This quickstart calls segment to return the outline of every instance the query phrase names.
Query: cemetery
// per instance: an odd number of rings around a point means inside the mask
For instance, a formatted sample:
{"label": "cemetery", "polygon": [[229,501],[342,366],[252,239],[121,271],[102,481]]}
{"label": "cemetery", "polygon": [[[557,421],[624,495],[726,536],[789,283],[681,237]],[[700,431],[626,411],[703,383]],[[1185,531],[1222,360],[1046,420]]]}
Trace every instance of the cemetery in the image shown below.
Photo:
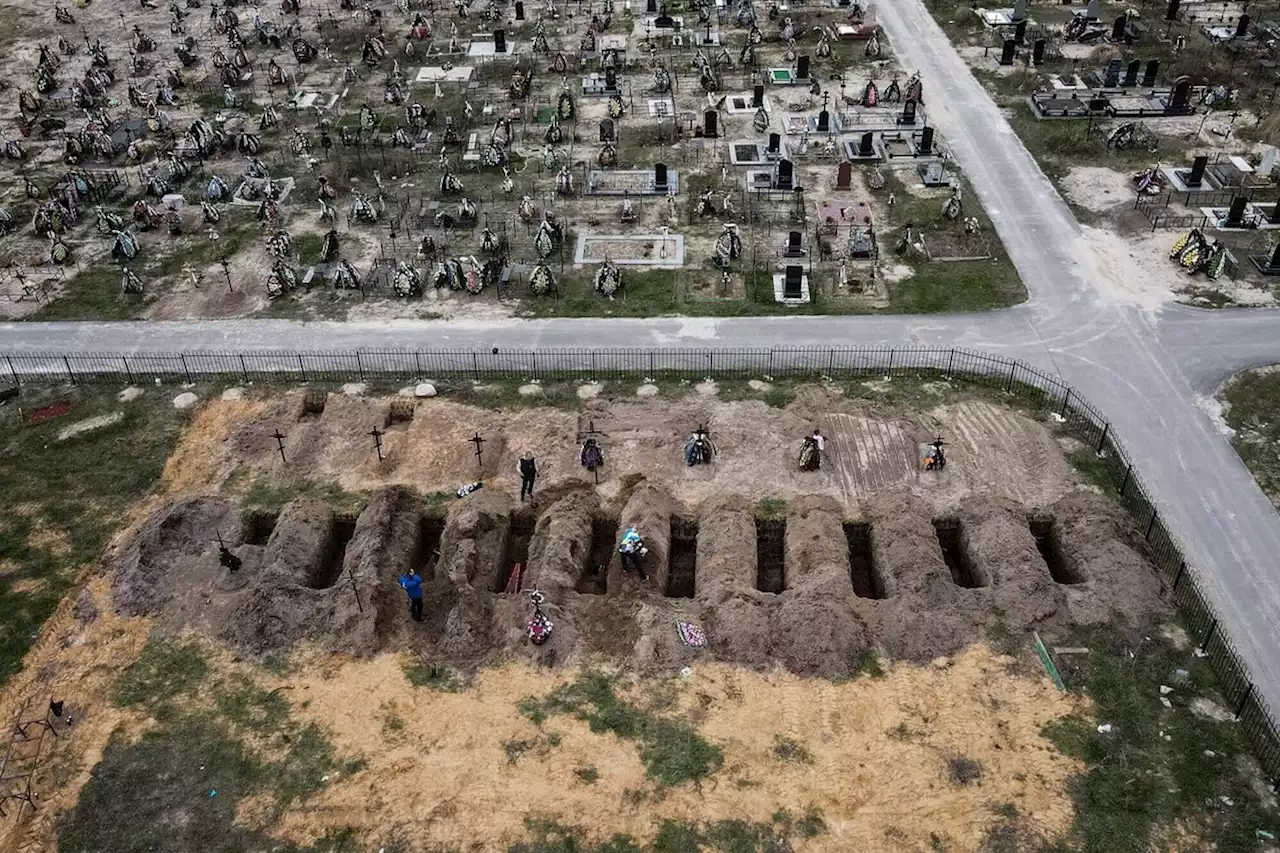
{"label": "cemetery", "polygon": [[[632,380],[546,386],[537,394],[447,379],[389,394],[364,387],[194,388],[199,401],[167,460],[163,485],[132,513],[85,589],[50,624],[19,679],[0,698],[5,714],[49,675],[77,726],[53,720],[58,737],[38,778],[41,811],[0,823],[0,842],[34,841],[79,850],[98,808],[141,808],[151,838],[191,832],[170,816],[192,792],[243,803],[245,780],[218,769],[221,752],[204,753],[176,792],[156,773],[119,787],[120,761],[144,761],[120,731],[155,713],[141,744],[164,742],[208,700],[238,738],[251,728],[287,756],[299,730],[280,726],[281,708],[333,750],[306,791],[263,812],[239,812],[234,826],[304,846],[342,827],[375,850],[395,825],[431,844],[467,843],[504,851],[529,838],[528,813],[572,824],[575,811],[639,785],[655,794],[633,809],[606,810],[585,837],[653,839],[658,817],[732,815],[734,778],[760,778],[753,795],[800,815],[816,805],[829,827],[811,841],[828,851],[899,828],[884,850],[909,851],[944,832],[954,846],[978,850],[998,822],[975,819],[992,795],[1039,806],[1022,828],[1043,839],[1070,832],[1069,781],[1079,769],[1041,730],[1087,708],[1077,697],[1057,691],[1031,651],[999,651],[991,637],[1038,633],[1071,678],[1076,631],[1165,612],[1169,600],[1133,522],[1068,463],[1072,440],[981,393],[934,388],[923,407],[892,402],[877,382],[799,384],[664,383],[654,395]],[[628,707],[649,708],[646,691],[666,683],[678,693],[657,720],[694,720],[678,751],[692,760],[706,742],[725,754],[690,777],[645,764],[653,743],[566,717],[528,717],[533,707],[605,665],[626,668]],[[925,824],[903,822],[887,801],[875,814],[843,802],[841,772],[814,773],[829,762],[864,764],[865,781],[884,779],[890,796],[949,804]],[[456,811],[404,815],[394,792],[411,786],[430,809],[472,779]],[[820,469],[802,472],[795,462],[800,438],[816,424],[827,437]],[[623,569],[616,543],[633,525],[645,539],[644,576]],[[147,387],[105,396],[113,408],[167,403],[176,389]],[[982,763],[982,786],[951,781],[938,749]],[[716,454],[708,465],[688,466],[680,446],[695,427],[711,436]],[[801,776],[774,753],[777,724],[811,754]],[[516,499],[516,460],[531,448],[540,468],[533,499]],[[533,589],[555,630],[544,644],[530,643],[525,629]],[[412,568],[423,577],[424,618],[415,622],[397,580]],[[152,706],[121,705],[116,681],[164,689]],[[939,434],[948,444],[946,469],[926,472],[919,461]],[[208,661],[195,693],[177,665],[196,652]],[[96,842],[112,850],[121,833],[99,816]],[[602,465],[588,471],[580,453],[588,439],[602,450]],[[856,757],[829,734],[858,730]],[[584,787],[574,769],[595,765],[599,779]],[[94,774],[62,771],[88,755]],[[783,709],[795,724],[767,723]],[[701,773],[722,784],[696,789]],[[515,814],[497,805],[518,796]],[[1178,702],[1198,694],[1179,685]]]}
{"label": "cemetery", "polygon": [[1144,270],[1148,298],[1159,294],[1202,306],[1275,305],[1275,208],[1280,199],[1274,144],[1280,141],[1274,116],[1276,67],[1273,15],[1264,7],[1176,0],[1137,8],[1114,4],[1032,4],[1022,0],[1009,9],[971,8],[963,4],[940,4],[933,12],[998,103],[1011,109],[1011,124],[1075,208],[1097,250]]}
{"label": "cemetery", "polygon": [[[974,198],[963,213],[950,201],[961,171],[928,115],[928,81],[895,63],[876,26],[874,8],[847,2],[778,11],[743,2],[485,2],[467,12],[436,0],[401,0],[386,8],[342,0],[334,8],[287,0],[275,7],[181,1],[115,11],[94,0],[25,17],[8,40],[14,112],[3,133],[11,169],[1,186],[0,317],[37,319],[404,318],[645,314],[663,270],[688,272],[651,313],[836,313],[887,310],[969,310],[1017,303],[1024,294],[992,231],[977,250],[929,254],[920,244],[964,242],[986,223]],[[904,192],[932,202],[908,220],[894,211]],[[803,236],[804,254],[789,252],[793,232]]]}

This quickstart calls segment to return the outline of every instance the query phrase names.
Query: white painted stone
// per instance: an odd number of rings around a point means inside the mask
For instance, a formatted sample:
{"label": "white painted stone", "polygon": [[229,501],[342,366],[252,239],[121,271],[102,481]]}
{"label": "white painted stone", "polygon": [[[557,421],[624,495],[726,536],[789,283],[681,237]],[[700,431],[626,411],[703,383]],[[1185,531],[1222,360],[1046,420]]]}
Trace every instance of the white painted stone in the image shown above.
{"label": "white painted stone", "polygon": [[131,386],[121,391],[117,396],[117,399],[121,402],[129,402],[143,395],[143,390],[135,386]]}
{"label": "white painted stone", "polygon": [[229,401],[242,400],[244,397],[244,388],[234,387],[223,390],[220,398],[225,401]]}
{"label": "white painted stone", "polygon": [[603,385],[599,383],[587,383],[577,387],[577,396],[581,399],[592,399],[598,397],[603,389]]}
{"label": "white painted stone", "polygon": [[651,384],[645,384],[636,389],[636,395],[642,397],[649,397],[656,396],[659,392],[658,386]]}
{"label": "white painted stone", "polygon": [[188,409],[195,405],[198,401],[197,395],[191,392],[185,392],[176,396],[173,400],[173,405],[175,409],[182,410]]}
{"label": "white painted stone", "polygon": [[359,382],[361,383],[346,383],[341,386],[341,393],[346,396],[355,397],[363,396],[367,389],[367,383]]}
{"label": "white painted stone", "polygon": [[748,387],[752,390],[758,392],[764,392],[771,389],[771,384],[762,380],[754,379],[748,381]]}
{"label": "white painted stone", "polygon": [[413,393],[415,397],[422,398],[428,398],[436,396],[438,392],[434,385],[424,382],[415,386]]}

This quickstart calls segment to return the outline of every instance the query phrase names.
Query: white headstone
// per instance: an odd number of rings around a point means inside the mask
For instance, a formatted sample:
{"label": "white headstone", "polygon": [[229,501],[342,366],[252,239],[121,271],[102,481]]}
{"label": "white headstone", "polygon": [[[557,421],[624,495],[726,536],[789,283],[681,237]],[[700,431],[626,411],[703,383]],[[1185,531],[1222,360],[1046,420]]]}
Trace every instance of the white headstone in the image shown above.
{"label": "white headstone", "polygon": [[1011,20],[1014,22],[1018,22],[1026,18],[1028,4],[1027,0],[1015,0]]}
{"label": "white headstone", "polygon": [[1264,177],[1270,177],[1277,164],[1277,156],[1278,152],[1276,146],[1266,146],[1263,150],[1261,157],[1260,163],[1257,169],[1257,173]]}
{"label": "white headstone", "polygon": [[420,398],[429,398],[437,395],[437,391],[434,385],[430,383],[420,383],[414,387],[414,396]]}

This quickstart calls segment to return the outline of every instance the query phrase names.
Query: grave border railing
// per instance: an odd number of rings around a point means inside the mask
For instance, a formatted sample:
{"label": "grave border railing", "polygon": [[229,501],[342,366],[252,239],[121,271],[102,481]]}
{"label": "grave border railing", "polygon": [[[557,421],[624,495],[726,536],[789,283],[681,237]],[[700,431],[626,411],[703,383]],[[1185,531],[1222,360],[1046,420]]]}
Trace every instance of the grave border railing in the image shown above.
{"label": "grave border railing", "polygon": [[1143,484],[1134,464],[1103,414],[1062,379],[1022,361],[962,348],[906,347],[690,348],[580,349],[493,349],[210,352],[58,353],[12,353],[4,355],[0,375],[18,386],[29,382],[66,381],[74,384],[113,381],[143,382],[155,379],[248,381],[343,381],[397,378],[407,380],[430,378],[560,380],[696,378],[815,378],[901,377],[963,380],[992,388],[1057,420],[1060,427],[1096,453],[1119,500],[1130,513],[1197,646],[1205,651],[1222,693],[1274,788],[1280,783],[1280,730],[1266,700],[1262,697],[1202,585]]}

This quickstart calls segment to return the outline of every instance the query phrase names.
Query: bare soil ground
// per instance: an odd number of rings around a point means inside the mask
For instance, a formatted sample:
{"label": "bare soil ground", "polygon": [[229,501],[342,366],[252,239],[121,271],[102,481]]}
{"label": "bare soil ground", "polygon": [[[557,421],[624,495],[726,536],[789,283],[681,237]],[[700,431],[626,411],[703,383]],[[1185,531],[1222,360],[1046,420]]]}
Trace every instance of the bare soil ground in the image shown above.
{"label": "bare soil ground", "polygon": [[[823,386],[804,387],[785,409],[705,392],[640,400],[607,385],[573,407],[486,408],[453,400],[328,394],[321,413],[304,413],[304,392],[209,401],[198,410],[165,469],[163,486],[110,549],[103,572],[76,601],[66,599],[0,704],[0,715],[52,688],[73,698],[76,727],[42,773],[43,809],[5,828],[1,844],[50,839],[100,759],[159,725],[144,708],[119,708],[101,699],[151,636],[200,635],[219,679],[250,678],[283,697],[300,725],[315,723],[340,755],[359,755],[359,769],[326,777],[306,806],[280,807],[255,796],[237,801],[237,822],[304,845],[342,829],[377,850],[397,823],[409,828],[415,849],[464,844],[500,851],[528,836],[530,815],[571,823],[592,814],[585,837],[653,839],[660,820],[711,821],[758,813],[821,814],[824,828],[804,849],[976,850],[1014,814],[1021,838],[1057,838],[1074,820],[1066,783],[1082,769],[1045,740],[1046,726],[1088,709],[1079,699],[1056,692],[1030,657],[1010,658],[983,641],[1163,610],[1163,593],[1128,523],[1114,506],[1077,480],[1045,425],[981,399],[960,397],[925,413],[856,401]],[[629,673],[616,688],[636,712],[684,721],[722,757],[711,785],[655,786],[651,759],[626,738],[596,733],[580,715],[530,715],[599,667]],[[524,587],[545,590],[556,631],[547,646],[533,647],[523,637],[527,598],[499,591],[518,562],[527,563]],[[620,524],[637,524],[650,546],[646,580],[623,573],[613,552]],[[574,462],[579,433],[593,423],[606,450],[606,477],[596,486]],[[720,452],[712,466],[688,469],[679,459],[681,441],[697,423],[707,424]],[[815,475],[796,472],[797,438],[816,425],[828,436],[828,460]],[[411,566],[428,578],[425,623],[411,622],[396,578]],[[526,448],[536,452],[542,472],[532,504],[513,498],[515,459]],[[469,435],[485,434],[485,487],[461,501],[436,495],[476,476]],[[950,463],[941,477],[918,472],[920,447],[939,432],[949,439]],[[675,620],[696,623],[709,637],[705,650],[681,643]],[[218,565],[219,537],[243,562],[235,574]],[[385,429],[383,463],[372,454],[371,427]],[[269,435],[278,427],[286,437],[283,464]],[[781,539],[770,545],[758,537],[765,521]]]}

